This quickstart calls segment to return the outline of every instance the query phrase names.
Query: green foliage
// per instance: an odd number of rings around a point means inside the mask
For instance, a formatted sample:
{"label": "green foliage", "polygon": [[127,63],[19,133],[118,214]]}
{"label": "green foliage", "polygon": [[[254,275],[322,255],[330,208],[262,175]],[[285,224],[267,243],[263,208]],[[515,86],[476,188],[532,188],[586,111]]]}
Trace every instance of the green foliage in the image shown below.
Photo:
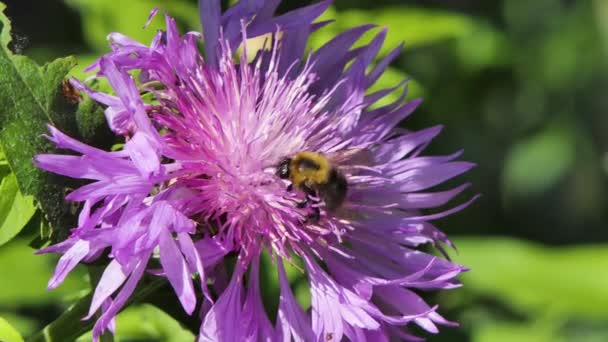
{"label": "green foliage", "polygon": [[[413,80],[406,74],[398,69],[389,66],[378,80],[368,91],[368,93],[373,93],[373,92],[393,87],[408,79],[407,86],[408,88],[407,99],[413,99],[422,97],[424,94],[424,88],[420,83]],[[404,88],[398,88],[377,102],[374,106],[378,107],[392,103],[398,99],[402,94]]]}
{"label": "green foliage", "polygon": [[24,340],[23,339],[17,330],[14,329],[4,318],[0,317],[0,341],[7,342],[21,342]]}
{"label": "green foliage", "polygon": [[158,7],[168,12],[178,20],[193,28],[200,28],[197,8],[194,3],[182,0],[163,1],[157,0],[131,0],[120,4],[120,11],[116,10],[116,3],[104,0],[66,0],[67,4],[78,10],[81,16],[85,38],[87,42],[95,51],[104,52],[108,51],[107,35],[111,32],[119,32],[145,44],[150,42],[158,29],[164,28],[164,19],[155,19],[147,29],[142,28],[147,20],[148,15],[153,8]]}
{"label": "green foliage", "polygon": [[[82,297],[59,317],[28,339],[28,341],[35,342],[66,341],[72,341],[91,330],[95,321],[94,319],[84,321],[80,320],[88,313],[92,297],[92,292],[87,295]],[[157,277],[145,277],[139,281],[138,285],[123,308],[125,308],[134,303],[139,303],[150,298],[158,294],[158,290],[168,283],[165,279]]]}
{"label": "green foliage", "polygon": [[608,275],[600,271],[608,267],[608,245],[553,248],[545,247],[513,239],[468,238],[455,240],[461,253],[454,259],[472,269],[462,277],[468,289],[499,299],[521,312],[535,313],[544,312],[566,316],[574,316],[601,319],[608,316]]}
{"label": "green foliage", "polygon": [[[379,55],[383,56],[401,43],[405,43],[406,49],[413,49],[446,40],[468,36],[477,31],[477,23],[469,16],[443,11],[412,7],[400,6],[398,7],[383,7],[378,9],[368,10],[350,9],[342,11],[337,11],[332,7],[321,16],[320,20],[335,20],[335,22],[313,34],[310,46],[316,49],[333,37],[338,33],[353,27],[372,23],[382,27],[388,27],[387,37]],[[367,43],[379,31],[375,29],[365,34],[359,44]]]}
{"label": "green foliage", "polygon": [[516,198],[531,195],[537,195],[550,188],[561,179],[575,160],[576,150],[576,138],[573,134],[572,130],[566,123],[557,122],[540,132],[514,145],[506,159],[503,180],[503,193],[507,196]]}
{"label": "green foliage", "polygon": [[360,10],[350,9],[339,13],[335,19],[343,29],[364,24],[373,23],[389,29],[386,41],[381,50],[381,55],[385,54],[404,41],[407,48],[413,48],[434,43],[443,40],[455,38],[470,34],[474,30],[475,23],[471,18],[465,15],[437,10],[400,6],[402,7],[385,7],[378,10]]}
{"label": "green foliage", "polygon": [[471,238],[456,239],[461,254],[454,256],[455,260],[472,268],[461,278],[466,287],[459,293],[451,293],[446,303],[460,302],[462,313],[459,319],[465,329],[470,332],[472,341],[478,342],[527,341],[531,342],[556,341],[600,341],[592,338],[608,335],[593,325],[602,326],[607,314],[606,290],[608,283],[608,277],[603,277],[600,270],[608,266],[608,249],[607,245],[553,248],[509,238]]}
{"label": "green foliage", "polygon": [[76,268],[60,287],[52,291],[45,291],[47,283],[53,271],[57,258],[52,255],[34,255],[34,250],[28,247],[26,239],[17,238],[0,248],[0,268],[5,275],[0,283],[0,310],[14,308],[18,305],[44,305],[60,299],[77,296],[84,289],[88,289],[88,282],[82,268]]}
{"label": "green foliage", "polygon": [[608,277],[600,271],[608,267],[608,245],[566,247],[554,248],[510,238],[469,237],[455,240],[461,253],[453,256],[456,262],[467,265],[471,270],[461,277],[465,287],[462,291],[450,294],[452,299],[457,298],[464,309],[460,319],[464,328],[471,331],[472,341],[483,342],[522,341],[526,342],[563,341],[600,341],[593,337],[608,336],[605,332],[592,325],[603,326],[608,314]]}
{"label": "green foliage", "polygon": [[0,246],[7,242],[19,233],[26,225],[30,219],[34,214],[36,210],[34,205],[32,196],[23,196],[19,191],[15,175],[11,173],[7,176],[3,178],[0,184]]}
{"label": "green foliage", "polygon": [[69,71],[69,76],[74,77],[80,80],[84,80],[87,77],[91,75],[91,73],[85,73],[84,70],[95,62],[100,56],[99,54],[83,54],[77,56],[77,65]]}
{"label": "green foliage", "polygon": [[277,293],[279,293],[279,284],[277,280],[277,276],[276,265],[266,250],[262,254],[260,262],[260,287],[262,294],[263,303],[270,317],[274,316],[279,304]]}
{"label": "green foliage", "polygon": [[512,48],[508,39],[504,33],[497,30],[489,24],[478,20],[470,31],[458,37],[456,41],[456,52],[464,68],[473,71],[481,71],[489,67],[506,66],[512,62]]}
{"label": "green foliage", "polygon": [[557,334],[558,322],[538,322],[523,324],[500,322],[494,322],[484,325],[480,325],[473,335],[473,341],[478,342],[509,342],[513,341],[524,342],[562,342],[565,340]]}
{"label": "green foliage", "polygon": [[0,149],[0,246],[7,242],[21,231],[26,225],[32,216],[35,210],[31,196],[24,196],[19,192],[14,174],[11,172],[3,152]]}
{"label": "green foliage", "polygon": [[[3,90],[0,94],[0,146],[4,152],[8,164],[15,177],[18,190],[12,186],[12,178],[7,178],[2,187],[7,196],[11,195],[13,199],[5,198],[1,204],[8,208],[12,205],[17,210],[11,217],[8,211],[4,212],[0,211],[0,217],[4,216],[4,224],[11,225],[10,231],[2,226],[1,242],[15,235],[20,230],[33,214],[31,207],[32,197],[22,197],[18,191],[26,195],[34,195],[57,239],[67,234],[66,228],[73,226],[74,219],[63,199],[65,188],[69,185],[65,179],[48,174],[34,166],[33,159],[36,154],[54,152],[53,148],[43,135],[48,132],[47,125],[51,124],[68,134],[91,142],[107,139],[105,125],[101,108],[90,100],[81,102],[78,108],[69,102],[62,94],[62,83],[66,75],[76,64],[75,58],[71,57],[58,59],[41,67],[27,57],[13,54],[7,47],[10,38],[3,38],[3,45],[0,50],[0,86]],[[7,18],[1,16],[3,37],[10,35],[10,24]],[[111,141],[105,140],[106,144],[112,145]]]}
{"label": "green foliage", "polygon": [[3,2],[0,2],[0,23],[1,27],[0,34],[0,46],[8,46],[8,45],[11,41],[11,25],[10,21],[6,16],[4,13],[6,6]]}
{"label": "green foliage", "polygon": [[[74,63],[73,58],[60,59],[41,68],[24,56],[13,55],[5,45],[0,50],[0,86],[3,90],[0,94],[0,145],[16,178],[20,190],[23,194],[35,196],[49,221],[55,227],[69,227],[65,209],[62,205],[63,189],[48,175],[34,166],[32,160],[37,153],[53,151],[42,135],[47,131],[46,125],[51,123],[70,131],[69,118],[66,112],[59,111],[65,102],[60,95],[60,87],[62,80]],[[10,28],[5,17],[3,23],[3,32]]]}
{"label": "green foliage", "polygon": [[[260,282],[263,302],[267,313],[273,319],[278,309],[279,301],[280,285],[278,279],[278,270],[275,262],[266,250],[262,254],[260,262]],[[285,272],[295,297],[298,302],[305,310],[310,308],[310,289],[305,271],[305,266],[303,260],[297,256],[292,254],[291,262],[284,262]]]}
{"label": "green foliage", "polygon": [[[116,322],[117,328],[115,337],[117,341],[126,340],[153,341],[172,342],[191,341],[196,338],[189,330],[185,329],[173,318],[161,310],[151,305],[145,304],[139,305],[131,306],[116,317]],[[76,341],[91,341],[91,334],[87,333]]]}

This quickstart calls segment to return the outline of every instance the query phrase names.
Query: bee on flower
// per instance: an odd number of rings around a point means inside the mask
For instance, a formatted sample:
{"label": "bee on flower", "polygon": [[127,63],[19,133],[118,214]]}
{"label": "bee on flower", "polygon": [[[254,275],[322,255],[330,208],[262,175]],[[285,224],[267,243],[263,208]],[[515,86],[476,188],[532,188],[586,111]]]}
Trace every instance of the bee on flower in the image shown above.
{"label": "bee on flower", "polygon": [[[219,0],[200,0],[202,34],[193,31],[180,36],[174,20],[166,14],[166,30],[158,33],[149,46],[117,33],[109,34],[110,50],[88,69],[110,83],[113,93],[100,92],[75,79],[72,86],[105,106],[108,125],[117,136],[126,137],[123,149],[108,152],[83,144],[50,127],[49,139],[60,148],[74,151],[70,155],[39,154],[35,161],[40,169],[91,182],[66,195],[68,200],[83,203],[78,223],[68,239],[41,251],[63,254],[48,287],[57,287],[78,263],[92,261],[105,254],[110,260],[97,285],[87,319],[95,315],[94,340],[106,329],[113,329],[113,318],[125,305],[152,259],[158,259],[162,271],[154,273],[167,279],[186,313],[200,316],[199,341],[361,341],[418,340],[407,329],[412,323],[433,334],[438,331],[437,325],[455,325],[437,313],[437,307],[426,304],[415,291],[455,288],[465,267],[415,249],[422,244],[451,244],[447,237],[429,222],[463,209],[470,201],[445,211],[425,215],[422,210],[440,207],[466,188],[467,184],[442,192],[431,188],[469,170],[474,164],[457,160],[461,152],[446,156],[422,156],[424,149],[440,131],[440,126],[411,132],[397,126],[419,106],[420,100],[403,101],[408,88],[397,101],[380,107],[374,104],[395,89],[368,92],[401,49],[401,45],[374,64],[387,32],[382,29],[367,45],[352,47],[372,26],[355,27],[338,35],[318,49],[306,54],[307,36],[329,23],[315,21],[330,5],[329,0],[274,16],[279,0],[240,1],[222,14]],[[271,256],[280,287],[276,320],[268,317],[260,292],[260,255],[265,252]],[[285,267],[300,263],[309,280],[311,307],[301,307],[294,296]],[[248,52],[247,39],[264,35],[269,37],[264,49]],[[205,46],[202,54],[196,45],[201,38]]]}

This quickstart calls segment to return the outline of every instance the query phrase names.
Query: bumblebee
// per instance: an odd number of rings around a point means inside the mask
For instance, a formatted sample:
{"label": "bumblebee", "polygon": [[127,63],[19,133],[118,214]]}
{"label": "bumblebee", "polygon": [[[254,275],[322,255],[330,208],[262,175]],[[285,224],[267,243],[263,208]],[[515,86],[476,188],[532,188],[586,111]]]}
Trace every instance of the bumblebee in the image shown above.
{"label": "bumblebee", "polygon": [[[283,179],[288,179],[292,182],[288,187],[289,192],[295,187],[306,193],[306,199],[302,202],[298,203],[298,207],[304,208],[311,202],[315,202],[315,198],[322,200],[325,204],[325,209],[329,211],[333,211],[339,208],[345,200],[347,194],[348,186],[345,176],[322,154],[314,152],[300,152],[290,158],[286,158],[280,162],[277,168],[277,175]],[[313,221],[319,220],[320,215],[319,207],[313,207],[313,213],[307,218]]]}

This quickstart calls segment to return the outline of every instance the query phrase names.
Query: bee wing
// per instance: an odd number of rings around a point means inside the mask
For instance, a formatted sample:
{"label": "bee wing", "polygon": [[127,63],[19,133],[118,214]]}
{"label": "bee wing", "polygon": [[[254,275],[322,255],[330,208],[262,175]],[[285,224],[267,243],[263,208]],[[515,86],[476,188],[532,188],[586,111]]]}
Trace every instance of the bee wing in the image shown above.
{"label": "bee wing", "polygon": [[352,148],[332,153],[327,156],[328,160],[334,165],[342,166],[355,165],[373,165],[374,158],[371,150],[373,146],[370,146],[366,148]]}

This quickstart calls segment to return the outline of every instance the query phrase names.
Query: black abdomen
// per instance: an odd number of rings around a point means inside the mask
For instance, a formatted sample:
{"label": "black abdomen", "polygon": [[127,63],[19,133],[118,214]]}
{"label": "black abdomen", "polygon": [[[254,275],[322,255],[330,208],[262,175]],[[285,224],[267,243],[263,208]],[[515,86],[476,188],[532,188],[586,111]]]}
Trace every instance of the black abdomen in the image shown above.
{"label": "black abdomen", "polygon": [[347,182],[345,177],[336,170],[332,169],[329,176],[327,183],[320,184],[318,188],[319,196],[324,200],[327,211],[331,211],[337,209],[344,201],[346,197],[348,188]]}

